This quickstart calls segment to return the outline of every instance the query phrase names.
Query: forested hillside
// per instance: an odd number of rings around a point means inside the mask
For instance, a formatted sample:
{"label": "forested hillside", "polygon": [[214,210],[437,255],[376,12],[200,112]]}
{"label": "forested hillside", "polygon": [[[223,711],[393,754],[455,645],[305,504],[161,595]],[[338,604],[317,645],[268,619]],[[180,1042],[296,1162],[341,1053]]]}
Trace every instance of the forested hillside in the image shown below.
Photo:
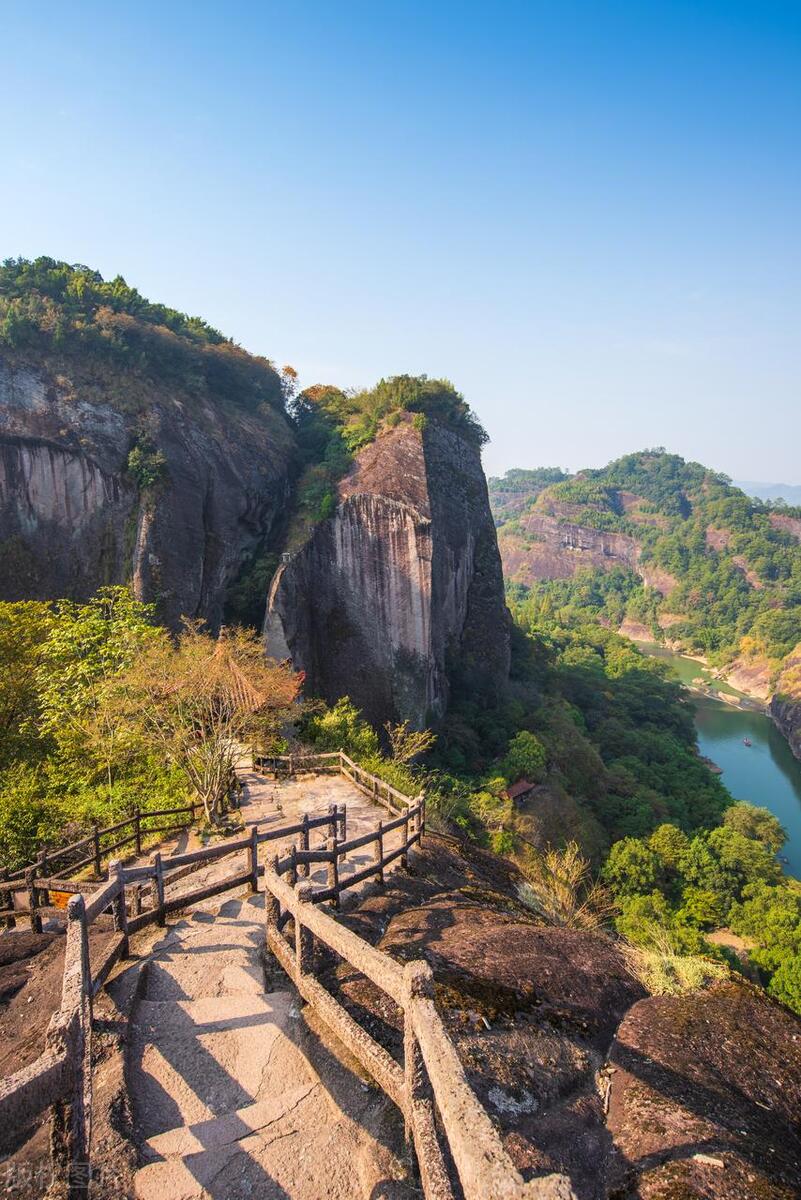
{"label": "forested hillside", "polygon": [[[722,667],[738,662],[759,668],[775,681],[782,663],[801,640],[801,510],[767,504],[746,496],[722,474],[658,450],[628,455],[599,470],[587,470],[542,487],[543,472],[511,472],[502,480],[490,480],[491,495],[508,581],[530,588],[529,602],[547,612],[582,608],[617,627],[626,616],[648,627],[656,639],[668,637]],[[542,544],[551,540],[554,553],[543,562]]]}

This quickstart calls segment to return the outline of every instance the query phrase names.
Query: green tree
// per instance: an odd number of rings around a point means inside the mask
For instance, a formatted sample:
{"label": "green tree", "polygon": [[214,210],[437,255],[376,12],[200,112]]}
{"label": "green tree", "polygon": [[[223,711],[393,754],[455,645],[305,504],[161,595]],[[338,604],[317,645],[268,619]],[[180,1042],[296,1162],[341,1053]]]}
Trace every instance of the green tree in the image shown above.
{"label": "green tree", "polygon": [[689,839],[684,831],[669,823],[665,823],[657,827],[648,840],[648,845],[656,855],[664,869],[668,871],[679,871],[682,857],[689,847]]}
{"label": "green tree", "polygon": [[13,763],[0,773],[0,864],[13,869],[32,860],[41,842],[52,837],[59,826],[59,810],[49,795],[43,773],[36,767],[24,762]]}
{"label": "green tree", "polygon": [[768,991],[773,997],[786,1005],[793,1011],[801,1015],[801,954],[795,954],[787,958],[779,965],[768,986]]}
{"label": "green tree", "polygon": [[645,894],[631,895],[621,898],[619,903],[620,911],[615,924],[620,935],[635,945],[647,946],[653,942],[654,928],[667,928],[671,920],[671,909],[665,897],[658,890]]}
{"label": "green tree", "polygon": [[534,733],[524,730],[518,733],[510,740],[507,752],[503,762],[503,773],[512,781],[525,778],[532,782],[538,782],[543,778],[547,759],[546,750],[541,740]]}
{"label": "green tree", "polygon": [[725,826],[736,831],[744,836],[764,844],[775,854],[779,852],[787,840],[787,832],[776,817],[767,808],[754,806],[744,802],[739,802],[734,804],[725,811],[723,821]]}
{"label": "green tree", "polygon": [[50,606],[39,601],[0,604],[0,770],[18,759],[35,758],[43,751],[38,727],[39,713],[39,692],[37,684],[37,669],[52,622]]}
{"label": "green tree", "polygon": [[322,751],[334,751],[343,749],[352,756],[360,759],[379,754],[379,739],[375,731],[364,719],[360,711],[348,697],[341,697],[333,707],[321,706],[321,711],[314,712],[307,716],[303,729],[305,736]]}
{"label": "green tree", "polygon": [[141,749],[132,727],[111,719],[105,703],[105,693],[118,673],[132,664],[147,648],[164,635],[153,625],[153,609],[136,601],[125,587],[101,589],[86,605],[64,600],[57,604],[35,672],[41,715],[40,730],[54,742],[62,782],[68,786],[93,784],[104,777],[110,797],[116,773]]}
{"label": "green tree", "polygon": [[627,837],[615,843],[611,849],[602,871],[602,875],[612,888],[616,896],[621,897],[650,893],[655,889],[659,873],[659,861],[653,850],[639,838]]}

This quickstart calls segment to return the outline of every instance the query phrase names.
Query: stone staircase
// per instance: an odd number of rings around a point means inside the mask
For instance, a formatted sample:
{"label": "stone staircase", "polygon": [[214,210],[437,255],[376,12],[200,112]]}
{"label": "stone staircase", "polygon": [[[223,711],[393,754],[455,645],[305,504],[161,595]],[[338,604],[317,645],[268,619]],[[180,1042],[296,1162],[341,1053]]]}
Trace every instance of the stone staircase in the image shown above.
{"label": "stone staircase", "polygon": [[147,965],[142,994],[134,1010],[129,1041],[128,1078],[143,1165],[134,1178],[137,1200],[383,1200],[400,1200],[420,1194],[406,1182],[401,1119],[385,1096],[357,1074],[343,1052],[307,1024],[292,985],[273,963],[275,988],[265,989],[263,896],[226,901],[214,911],[196,910],[170,928],[155,947]]}

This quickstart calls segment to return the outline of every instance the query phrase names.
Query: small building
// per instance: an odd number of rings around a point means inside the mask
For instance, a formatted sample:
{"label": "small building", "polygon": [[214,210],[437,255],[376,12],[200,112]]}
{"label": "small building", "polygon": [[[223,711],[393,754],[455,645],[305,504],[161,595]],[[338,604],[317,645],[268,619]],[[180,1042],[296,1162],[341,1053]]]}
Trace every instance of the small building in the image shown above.
{"label": "small building", "polygon": [[514,804],[519,804],[528,799],[533,795],[536,785],[523,778],[509,787],[502,795]]}

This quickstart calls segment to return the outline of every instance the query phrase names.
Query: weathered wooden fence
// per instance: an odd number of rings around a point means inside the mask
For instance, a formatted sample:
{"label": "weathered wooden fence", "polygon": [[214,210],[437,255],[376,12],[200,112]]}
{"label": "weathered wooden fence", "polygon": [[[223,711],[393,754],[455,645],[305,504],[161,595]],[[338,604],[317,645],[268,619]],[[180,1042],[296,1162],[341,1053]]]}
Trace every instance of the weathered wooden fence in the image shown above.
{"label": "weathered wooden fence", "polygon": [[[67,1184],[68,1200],[85,1200],[89,1196],[91,1121],[91,1004],[117,961],[128,956],[129,936],[150,923],[164,925],[168,914],[232,889],[247,886],[255,893],[264,877],[266,942],[306,1000],[400,1109],[416,1154],[426,1200],[454,1200],[442,1146],[445,1140],[466,1200],[576,1200],[567,1178],[557,1174],[525,1183],[504,1148],[493,1123],[471,1089],[456,1052],[434,1004],[432,971],[426,962],[399,963],[340,924],[321,907],[326,901],[337,907],[341,892],[374,875],[382,882],[385,868],[397,859],[406,866],[410,849],[421,841],[425,826],[425,796],[408,797],[360,767],[343,753],[319,757],[379,803],[401,815],[347,841],[347,810],[332,804],[327,813],[303,817],[295,824],[261,830],[254,822],[247,836],[164,859],[156,852],[149,863],[126,868],[119,860],[109,864],[109,880],[85,896],[78,890],[88,886],[74,881],[35,877],[36,888],[76,889],[67,906],[67,933],[61,1006],[51,1021],[44,1052],[31,1066],[0,1082],[0,1123],[22,1129],[50,1106],[54,1107],[53,1165]],[[315,978],[315,938],[368,978],[403,1010],[404,1058],[400,1065]],[[170,897],[167,888],[199,867],[237,853],[244,859],[229,876]],[[373,844],[373,860],[363,869],[340,877],[339,865],[348,853]],[[95,968],[89,962],[89,928],[104,921],[111,935]],[[289,853],[265,865],[259,862],[259,845],[298,836]],[[307,764],[288,757],[259,762],[259,769],[294,772]],[[316,886],[308,876],[313,864],[326,863],[326,886]],[[326,828],[325,845],[311,846],[310,832]],[[384,838],[396,830],[402,831],[400,845],[388,850]],[[147,891],[151,902],[143,909],[142,892]],[[291,943],[282,931],[292,922]]]}
{"label": "weathered wooden fence", "polygon": [[[433,975],[429,964],[417,960],[404,966],[362,939],[316,906],[322,896],[309,881],[299,881],[294,888],[270,868],[265,873],[265,920],[267,945],[294,982],[299,992],[402,1112],[413,1144],[426,1200],[454,1200],[454,1191],[446,1166],[438,1128],[442,1130],[466,1200],[576,1200],[568,1178],[554,1174],[525,1183],[506,1152],[495,1126],[471,1089],[457,1053],[434,1003]],[[404,1060],[402,1066],[363,1028],[315,977],[315,938],[387,994],[404,1013]],[[292,942],[281,931],[290,918],[294,925]]]}
{"label": "weathered wooden fence", "polygon": [[[184,830],[193,824],[202,810],[202,804],[198,803],[155,810],[135,809],[132,815],[107,827],[100,827],[96,822],[91,833],[75,842],[59,847],[42,846],[35,861],[12,871],[0,870],[0,929],[4,924],[13,928],[18,918],[28,918],[32,929],[41,933],[43,915],[53,915],[47,892],[55,891],[62,892],[93,890],[94,882],[108,877],[104,864],[115,854],[127,848],[132,853],[141,855],[144,841],[156,835]],[[95,880],[86,879],[77,890],[70,878],[91,866]],[[234,789],[235,782],[232,778],[229,782],[229,792]],[[24,902],[15,901],[14,896],[24,896]]]}

